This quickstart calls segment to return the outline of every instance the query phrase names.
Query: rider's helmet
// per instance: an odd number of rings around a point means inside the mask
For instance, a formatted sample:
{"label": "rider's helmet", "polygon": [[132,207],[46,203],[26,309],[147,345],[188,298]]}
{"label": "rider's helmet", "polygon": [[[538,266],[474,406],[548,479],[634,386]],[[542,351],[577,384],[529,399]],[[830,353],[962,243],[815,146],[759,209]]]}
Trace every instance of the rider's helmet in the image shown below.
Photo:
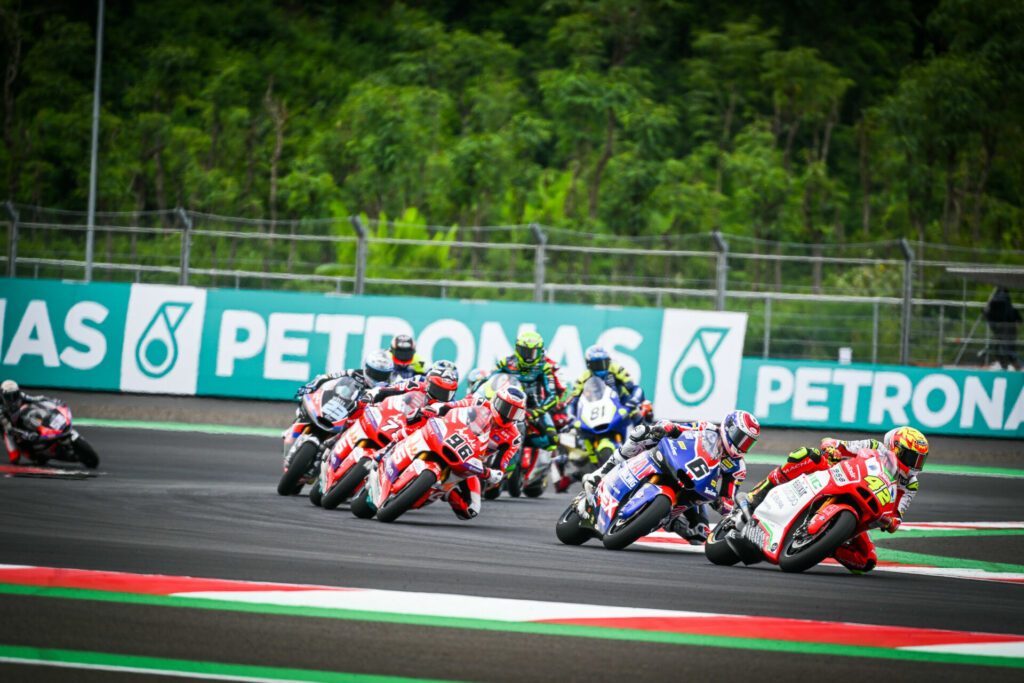
{"label": "rider's helmet", "polygon": [[448,402],[454,398],[459,382],[457,368],[449,361],[437,361],[431,367],[425,376],[426,390],[426,395],[431,402]]}
{"label": "rider's helmet", "polygon": [[759,422],[751,413],[741,410],[737,410],[728,414],[722,422],[718,429],[725,451],[733,457],[739,457],[748,452],[758,438],[760,430]]}
{"label": "rider's helmet", "polygon": [[500,389],[490,402],[496,425],[503,426],[518,421],[526,420],[526,394],[518,387],[506,385]]}
{"label": "rider's helmet", "polygon": [[471,370],[467,376],[467,381],[470,391],[474,391],[479,385],[483,381],[488,377],[489,372],[481,368],[477,368],[472,370]]}
{"label": "rider's helmet", "polygon": [[24,400],[24,395],[19,386],[14,380],[7,379],[0,383],[0,395],[2,395],[2,400],[3,408],[8,414],[12,414],[20,408]]}
{"label": "rider's helmet", "polygon": [[368,386],[378,386],[387,384],[391,381],[391,377],[394,370],[394,363],[389,352],[381,350],[371,353],[364,362],[363,372]]}
{"label": "rider's helmet", "polygon": [[544,355],[544,344],[543,339],[538,333],[531,331],[527,331],[520,334],[517,338],[515,346],[515,354],[519,363],[520,367],[527,368],[534,366],[542,360]]}
{"label": "rider's helmet", "polygon": [[609,354],[603,347],[594,345],[589,347],[585,353],[585,359],[587,368],[595,375],[599,377],[604,378],[608,373],[611,363]]}
{"label": "rider's helmet", "polygon": [[908,426],[903,426],[889,431],[883,438],[883,445],[895,454],[901,469],[914,476],[922,470],[928,455],[929,447],[926,437],[918,430]]}
{"label": "rider's helmet", "polygon": [[401,334],[393,337],[389,349],[394,365],[404,366],[412,364],[415,357],[415,343],[413,339],[410,335]]}

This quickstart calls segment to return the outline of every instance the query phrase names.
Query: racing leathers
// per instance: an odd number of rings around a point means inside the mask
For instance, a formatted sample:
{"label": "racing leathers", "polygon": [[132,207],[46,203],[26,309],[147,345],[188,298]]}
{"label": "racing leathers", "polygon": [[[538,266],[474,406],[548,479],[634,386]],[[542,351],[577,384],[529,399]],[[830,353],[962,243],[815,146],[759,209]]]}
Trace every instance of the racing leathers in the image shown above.
{"label": "racing leathers", "polygon": [[416,353],[411,361],[407,363],[403,363],[396,358],[393,352],[390,351],[394,364],[394,370],[392,375],[393,381],[400,380],[405,380],[426,374],[426,362],[420,354]]}
{"label": "racing leathers", "polygon": [[20,420],[32,404],[41,401],[48,401],[58,406],[66,406],[65,402],[59,399],[42,395],[34,396],[21,392],[21,404],[13,412],[9,412],[6,406],[0,405],[0,427],[10,463],[17,463],[23,453],[18,444],[33,443],[39,440],[39,434],[33,429],[24,428]]}
{"label": "racing leathers", "polygon": [[[804,474],[827,469],[842,460],[854,457],[863,449],[874,449],[885,448],[883,443],[874,439],[844,441],[827,437],[821,441],[820,448],[802,447],[790,453],[785,463],[774,470],[761,482],[750,491],[750,510],[755,509],[764,499],[769,491],[776,486]],[[874,545],[866,531],[843,543],[834,553],[834,558],[852,572],[861,574],[872,570],[878,564]],[[882,530],[893,533],[897,530],[919,487],[918,477],[914,474],[907,474],[901,469],[896,477],[897,493],[897,517],[883,519]]]}
{"label": "racing leathers", "polygon": [[[636,410],[644,398],[643,390],[633,380],[626,370],[615,362],[611,362],[605,375],[599,378],[617,392],[622,403],[631,413]],[[569,414],[575,414],[575,409],[579,398],[582,394],[586,381],[596,375],[588,368],[577,380],[569,396],[567,407]]]}
{"label": "racing leathers", "polygon": [[[601,479],[618,464],[656,447],[663,437],[677,438],[685,432],[696,431],[700,432],[705,450],[719,460],[722,479],[719,489],[719,497],[710,505],[724,516],[732,510],[736,492],[746,476],[746,464],[743,458],[729,455],[723,447],[717,425],[708,421],[676,423],[662,419],[652,426],[641,424],[632,429],[625,442],[598,470],[583,477],[584,490],[593,505],[593,493]],[[710,532],[706,505],[690,506],[674,506],[665,529],[674,532],[694,544],[703,543]]]}
{"label": "racing leathers", "polygon": [[[519,449],[521,436],[517,425],[513,422],[502,425],[494,424],[493,411],[486,456],[486,461],[495,462],[492,458],[496,453],[501,458],[498,467],[491,468],[475,456],[465,461],[460,469],[455,470],[457,475],[467,477],[446,495],[446,499],[458,518],[465,520],[475,518],[479,513],[482,505],[481,492],[481,479],[489,486],[497,485],[501,481],[505,468]],[[477,407],[484,407],[491,412],[489,402],[470,396],[458,401],[434,404],[425,410],[425,416],[439,415],[448,420],[469,421],[468,411]]]}

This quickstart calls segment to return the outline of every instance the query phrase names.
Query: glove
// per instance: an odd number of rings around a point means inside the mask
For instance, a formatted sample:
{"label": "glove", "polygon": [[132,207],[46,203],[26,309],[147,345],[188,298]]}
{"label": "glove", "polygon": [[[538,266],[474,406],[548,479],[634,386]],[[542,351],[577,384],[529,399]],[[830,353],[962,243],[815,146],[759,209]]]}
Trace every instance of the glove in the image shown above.
{"label": "glove", "polygon": [[38,433],[29,431],[21,431],[17,433],[18,440],[28,443],[34,443],[38,441],[40,437]]}
{"label": "glove", "polygon": [[530,420],[536,420],[542,417],[546,411],[542,408],[536,408],[530,411],[529,411],[528,415]]}
{"label": "glove", "polygon": [[805,457],[809,457],[813,463],[820,463],[821,459],[821,453],[818,448],[810,447],[801,447],[788,454],[788,459],[793,462],[799,461]]}
{"label": "glove", "polygon": [[[631,429],[628,435],[629,440],[635,443],[640,443],[644,441],[649,437],[654,438],[655,431],[659,425],[649,426],[645,424],[640,424]],[[664,435],[663,430],[659,437]]]}
{"label": "glove", "polygon": [[712,507],[723,516],[727,516],[733,511],[735,504],[733,500],[727,496],[723,496],[712,503]]}
{"label": "glove", "polygon": [[501,481],[503,477],[503,474],[500,469],[489,469],[485,481],[488,488],[498,485]]}
{"label": "glove", "polygon": [[890,534],[895,533],[901,525],[901,520],[899,516],[894,516],[887,515],[880,518],[880,528]]}

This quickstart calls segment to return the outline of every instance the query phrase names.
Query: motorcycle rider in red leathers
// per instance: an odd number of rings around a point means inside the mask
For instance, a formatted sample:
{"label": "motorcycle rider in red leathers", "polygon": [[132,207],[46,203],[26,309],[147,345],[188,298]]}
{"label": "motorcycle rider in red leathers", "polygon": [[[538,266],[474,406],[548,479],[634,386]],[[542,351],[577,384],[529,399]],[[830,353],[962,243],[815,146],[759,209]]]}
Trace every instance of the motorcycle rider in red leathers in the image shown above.
{"label": "motorcycle rider in red leathers", "polygon": [[448,494],[447,500],[458,518],[466,520],[477,516],[481,508],[481,478],[488,487],[500,482],[506,467],[521,445],[521,433],[516,423],[526,419],[526,395],[517,387],[504,387],[489,401],[470,396],[455,402],[437,404],[427,407],[424,411],[425,417],[442,416],[446,419],[457,419],[471,426],[479,421],[478,411],[486,411],[490,418],[487,458],[497,451],[502,456],[499,468],[488,468],[476,456],[467,461],[466,468],[479,476],[471,476],[464,480]]}
{"label": "motorcycle rider in red leathers", "polygon": [[[918,476],[927,458],[929,448],[927,438],[918,430],[907,425],[888,431],[881,442],[874,439],[843,441],[832,438],[823,439],[819,448],[802,447],[790,453],[785,463],[774,470],[761,482],[752,489],[749,495],[749,508],[752,512],[764,499],[769,491],[777,485],[791,480],[803,474],[827,469],[842,460],[856,456],[863,449],[885,449],[894,452],[899,470],[897,477],[897,516],[884,519],[881,529],[894,534],[902,522],[902,518],[918,490]],[[875,548],[866,531],[839,546],[834,555],[835,559],[852,572],[862,574],[872,570],[877,564]]]}
{"label": "motorcycle rider in red leathers", "polygon": [[[759,437],[760,427],[755,417],[746,411],[737,410],[728,414],[720,425],[705,421],[677,423],[662,419],[653,425],[641,423],[631,430],[624,444],[597,470],[584,476],[582,480],[586,493],[592,505],[594,492],[600,480],[618,464],[654,447],[665,437],[676,438],[689,431],[704,432],[707,444],[717,451],[714,455],[720,459],[722,481],[719,487],[719,498],[710,504],[721,514],[726,515],[733,509],[736,492],[747,475],[744,457]],[[700,505],[682,509],[674,508],[665,529],[676,533],[693,544],[702,544],[710,533],[706,505]]]}

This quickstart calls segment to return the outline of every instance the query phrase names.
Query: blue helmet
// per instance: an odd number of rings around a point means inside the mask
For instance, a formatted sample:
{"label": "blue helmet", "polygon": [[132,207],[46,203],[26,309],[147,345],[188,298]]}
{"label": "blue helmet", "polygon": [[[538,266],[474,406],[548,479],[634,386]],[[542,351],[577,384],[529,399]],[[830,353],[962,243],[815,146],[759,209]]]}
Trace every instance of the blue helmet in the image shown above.
{"label": "blue helmet", "polygon": [[607,351],[603,347],[594,345],[589,347],[585,353],[585,359],[587,368],[595,375],[602,378],[606,376],[610,367],[610,357]]}
{"label": "blue helmet", "polygon": [[370,354],[365,360],[363,371],[368,386],[377,386],[387,384],[391,381],[391,376],[395,368],[391,355],[386,351],[380,350]]}

